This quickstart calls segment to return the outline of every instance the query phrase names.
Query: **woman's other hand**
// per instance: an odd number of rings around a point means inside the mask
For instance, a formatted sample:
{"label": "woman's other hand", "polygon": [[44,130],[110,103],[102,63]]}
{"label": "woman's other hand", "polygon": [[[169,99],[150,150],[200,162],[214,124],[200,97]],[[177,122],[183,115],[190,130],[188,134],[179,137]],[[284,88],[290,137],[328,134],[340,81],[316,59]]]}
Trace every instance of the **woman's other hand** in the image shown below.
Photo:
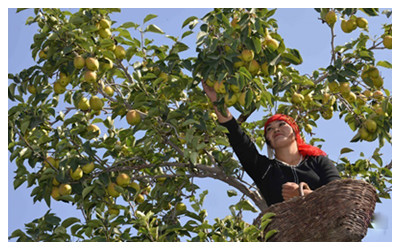
{"label": "woman's other hand", "polygon": [[[293,182],[286,182],[286,183],[282,185],[282,195],[284,200],[286,201],[294,197],[299,196],[300,196],[299,187],[299,185]],[[308,189],[304,189],[304,195],[306,195],[312,192],[312,190]]]}

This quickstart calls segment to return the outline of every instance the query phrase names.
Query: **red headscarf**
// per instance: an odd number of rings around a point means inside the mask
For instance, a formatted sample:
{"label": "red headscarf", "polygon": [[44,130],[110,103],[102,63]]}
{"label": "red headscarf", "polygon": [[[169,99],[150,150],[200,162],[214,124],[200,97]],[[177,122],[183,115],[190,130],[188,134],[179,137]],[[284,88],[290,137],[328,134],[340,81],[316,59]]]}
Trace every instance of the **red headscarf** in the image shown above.
{"label": "red headscarf", "polygon": [[304,156],[317,156],[321,155],[326,156],[327,154],[319,148],[310,145],[305,143],[301,137],[300,134],[299,128],[295,121],[292,117],[282,114],[275,114],[268,119],[264,126],[264,135],[266,138],[266,131],[267,125],[274,121],[280,120],[285,122],[289,124],[293,129],[295,133],[296,140],[298,148],[300,154]]}

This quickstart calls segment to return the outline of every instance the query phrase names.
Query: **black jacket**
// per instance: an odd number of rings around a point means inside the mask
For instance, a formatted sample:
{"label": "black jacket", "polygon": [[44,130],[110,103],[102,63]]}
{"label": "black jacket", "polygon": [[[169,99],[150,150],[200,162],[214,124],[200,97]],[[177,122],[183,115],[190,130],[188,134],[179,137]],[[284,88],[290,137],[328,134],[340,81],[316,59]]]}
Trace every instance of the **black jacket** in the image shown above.
{"label": "black jacket", "polygon": [[291,167],[274,160],[270,160],[265,156],[260,154],[253,143],[240,127],[234,118],[232,120],[220,124],[227,128],[229,132],[227,135],[233,149],[244,169],[254,181],[268,205],[283,201],[282,192],[282,185],[287,182],[294,182],[298,184],[301,182],[306,182],[312,190],[322,186],[335,179],[340,179],[338,171],[330,159],[324,156],[308,156],[296,167]]}

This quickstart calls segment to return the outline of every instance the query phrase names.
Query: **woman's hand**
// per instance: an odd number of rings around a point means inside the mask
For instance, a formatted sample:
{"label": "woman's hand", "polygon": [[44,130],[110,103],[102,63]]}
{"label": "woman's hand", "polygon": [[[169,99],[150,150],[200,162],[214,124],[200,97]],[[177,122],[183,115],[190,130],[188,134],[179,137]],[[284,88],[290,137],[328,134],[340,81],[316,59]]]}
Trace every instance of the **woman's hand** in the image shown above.
{"label": "woman's hand", "polygon": [[217,94],[213,87],[208,86],[202,79],[202,83],[203,89],[210,100],[212,102],[218,101],[217,100]]}
{"label": "woman's hand", "polygon": [[[210,100],[213,103],[217,101],[217,94],[213,87],[208,86],[202,79],[202,85],[204,90],[206,94]],[[227,107],[225,111],[227,115],[225,116],[220,113],[215,105],[214,104],[214,109],[220,123],[224,123],[232,119],[233,118]]]}
{"label": "woman's hand", "polygon": [[[297,196],[300,196],[299,187],[299,185],[293,182],[286,182],[286,183],[282,185],[282,194],[283,198],[285,201]],[[304,189],[304,195],[306,195],[312,192],[312,190],[306,189]]]}

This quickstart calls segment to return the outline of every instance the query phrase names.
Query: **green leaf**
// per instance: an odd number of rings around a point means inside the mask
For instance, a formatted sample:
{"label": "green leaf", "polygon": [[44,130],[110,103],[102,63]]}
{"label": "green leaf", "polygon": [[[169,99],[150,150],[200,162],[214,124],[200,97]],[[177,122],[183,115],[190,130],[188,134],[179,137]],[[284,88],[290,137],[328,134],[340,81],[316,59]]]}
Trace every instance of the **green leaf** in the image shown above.
{"label": "green leaf", "polygon": [[17,178],[16,178],[13,183],[14,187],[14,189],[16,189],[26,181],[26,176],[21,176]]}
{"label": "green leaf", "polygon": [[171,54],[176,53],[180,53],[178,52],[184,51],[190,48],[185,44],[180,42],[176,42],[178,43],[174,44],[173,48],[171,50]]}
{"label": "green leaf", "polygon": [[378,16],[379,12],[379,9],[377,8],[360,8],[360,10],[369,16]]}
{"label": "green leaf", "polygon": [[390,62],[386,61],[379,61],[377,64],[377,66],[380,66],[385,67],[391,69],[392,68],[392,64]]}
{"label": "green leaf", "polygon": [[242,209],[248,211],[257,212],[257,209],[253,206],[249,200],[241,200],[240,202],[236,204],[237,211],[238,210]]}
{"label": "green leaf", "polygon": [[237,192],[234,190],[227,190],[227,193],[228,197],[237,196]]}
{"label": "green leaf", "polygon": [[144,18],[143,23],[145,23],[150,20],[155,18],[159,16],[156,15],[154,14],[150,14],[148,15]]}
{"label": "green leaf", "polygon": [[267,240],[271,237],[278,232],[280,232],[278,230],[274,229],[269,231],[268,231],[265,236],[264,239]]}
{"label": "green leaf", "polygon": [[187,36],[191,35],[191,34],[195,32],[192,31],[188,31],[184,32],[184,33],[181,37],[182,39]]}
{"label": "green leaf", "polygon": [[94,189],[95,185],[90,185],[92,186],[89,186],[83,189],[82,194],[82,198],[85,198],[88,193],[89,193]]}
{"label": "green leaf", "polygon": [[344,154],[347,153],[355,151],[349,148],[345,147],[346,148],[342,148],[340,152],[340,154]]}
{"label": "green leaf", "polygon": [[164,33],[160,28],[153,24],[150,24],[150,25],[146,27],[145,32],[152,32],[160,34],[164,34]]}
{"label": "green leaf", "polygon": [[262,48],[260,39],[256,37],[253,37],[252,39],[254,47],[255,47],[256,51],[255,50],[256,54],[259,54]]}
{"label": "green leaf", "polygon": [[303,61],[303,60],[298,50],[294,49],[287,49],[287,53],[282,53],[282,55],[281,55],[284,59],[293,64],[298,65],[302,63]]}
{"label": "green leaf", "polygon": [[27,8],[17,8],[16,14],[17,13],[18,13],[24,10],[29,9]]}
{"label": "green leaf", "polygon": [[26,131],[29,126],[30,122],[29,116],[28,119],[26,119],[22,122],[21,127],[21,131],[24,135]]}
{"label": "green leaf", "polygon": [[125,28],[132,28],[132,27],[136,29],[138,26],[139,28],[139,25],[132,22],[126,22],[119,27],[127,29]]}
{"label": "green leaf", "polygon": [[197,162],[198,152],[191,152],[190,155],[190,161],[194,164]]}
{"label": "green leaf", "polygon": [[194,16],[192,16],[188,18],[183,22],[182,27],[183,28],[191,22],[198,19],[198,17]]}
{"label": "green leaf", "polygon": [[381,167],[383,163],[382,158],[378,155],[380,154],[374,154],[372,157]]}
{"label": "green leaf", "polygon": [[69,217],[71,218],[68,218],[62,222],[61,226],[65,228],[66,228],[73,224],[77,222],[80,222],[80,219],[73,217]]}
{"label": "green leaf", "polygon": [[190,124],[195,124],[199,125],[200,124],[199,121],[193,119],[189,119],[185,121],[182,125],[182,127],[184,127]]}

